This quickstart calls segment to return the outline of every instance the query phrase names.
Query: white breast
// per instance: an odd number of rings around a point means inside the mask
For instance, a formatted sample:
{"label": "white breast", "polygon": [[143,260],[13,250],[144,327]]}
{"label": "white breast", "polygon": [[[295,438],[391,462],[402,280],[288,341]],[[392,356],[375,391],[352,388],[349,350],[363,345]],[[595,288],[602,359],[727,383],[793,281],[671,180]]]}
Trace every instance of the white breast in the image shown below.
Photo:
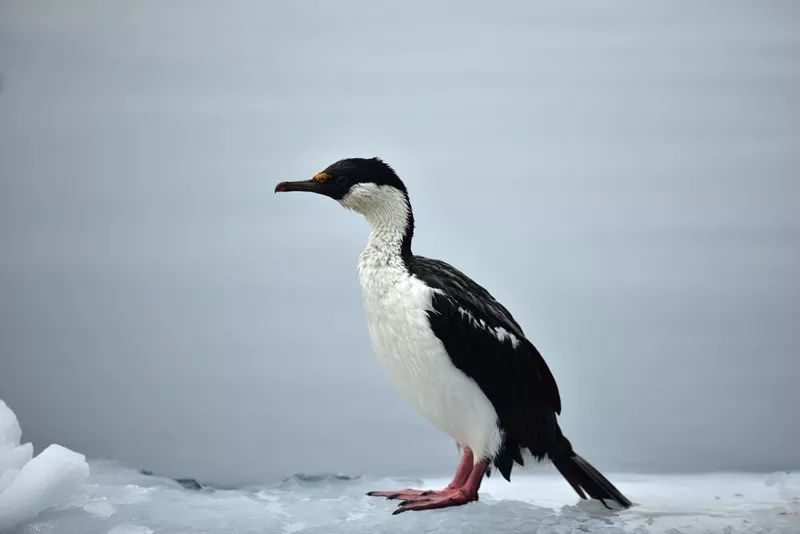
{"label": "white breast", "polygon": [[431,310],[434,291],[407,271],[401,255],[402,242],[411,220],[410,205],[406,194],[395,187],[370,183],[358,183],[339,202],[345,207],[364,215],[370,226],[370,241],[360,257],[359,272],[369,332],[375,352],[395,385],[412,404],[437,427],[474,451],[477,460],[494,456],[502,442],[494,407],[476,383],[453,365],[443,345],[430,328],[427,313]]}
{"label": "white breast", "polygon": [[430,328],[427,314],[431,307],[433,290],[407,271],[400,257],[386,254],[372,240],[360,257],[359,272],[369,332],[376,355],[386,369],[391,380],[409,402],[413,405],[434,425],[454,438],[457,442],[472,448],[478,459],[493,457],[503,440],[497,426],[497,416],[493,406],[474,380],[454,366],[443,345]]}

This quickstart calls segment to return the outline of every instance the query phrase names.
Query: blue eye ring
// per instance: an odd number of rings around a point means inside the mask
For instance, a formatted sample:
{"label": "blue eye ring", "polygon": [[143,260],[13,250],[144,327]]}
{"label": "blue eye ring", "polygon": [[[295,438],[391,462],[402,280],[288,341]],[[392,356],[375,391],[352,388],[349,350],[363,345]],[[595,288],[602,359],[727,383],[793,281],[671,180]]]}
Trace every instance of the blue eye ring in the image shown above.
{"label": "blue eye ring", "polygon": [[336,185],[342,187],[347,186],[350,182],[350,181],[349,177],[342,175],[336,177]]}

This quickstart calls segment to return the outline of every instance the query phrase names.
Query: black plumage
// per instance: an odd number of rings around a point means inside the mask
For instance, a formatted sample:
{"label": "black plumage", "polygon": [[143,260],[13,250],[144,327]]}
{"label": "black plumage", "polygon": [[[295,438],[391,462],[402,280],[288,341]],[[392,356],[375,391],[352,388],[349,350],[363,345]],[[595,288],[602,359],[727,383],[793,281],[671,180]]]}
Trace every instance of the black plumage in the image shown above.
{"label": "black plumage", "polygon": [[[548,457],[581,497],[586,498],[584,491],[594,498],[614,500],[624,507],[631,504],[605,477],[574,452],[570,443],[560,430],[556,417],[561,411],[561,402],[556,381],[540,353],[527,338],[508,310],[485,289],[457,269],[444,262],[419,256],[408,256],[405,260],[409,272],[436,290],[428,316],[431,327],[444,346],[454,365],[475,381],[493,405],[498,416],[498,424],[504,436],[502,445],[492,460],[499,472],[509,481],[514,461],[523,466],[522,450],[527,449],[539,461]],[[498,334],[497,327],[516,337],[516,343],[509,335]]]}

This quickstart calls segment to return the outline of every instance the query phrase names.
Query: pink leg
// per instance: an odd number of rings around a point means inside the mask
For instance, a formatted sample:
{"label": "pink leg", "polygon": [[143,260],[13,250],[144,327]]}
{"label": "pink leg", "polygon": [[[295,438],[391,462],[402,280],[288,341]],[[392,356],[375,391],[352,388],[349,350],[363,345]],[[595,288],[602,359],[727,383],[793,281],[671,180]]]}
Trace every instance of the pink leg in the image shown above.
{"label": "pink leg", "polygon": [[448,507],[461,505],[478,500],[478,491],[489,464],[489,459],[484,459],[475,464],[462,487],[446,489],[440,492],[436,492],[424,497],[407,500],[402,501],[397,509],[393,514],[395,515],[409,510],[416,511]]}
{"label": "pink leg", "polygon": [[[447,487],[442,492],[459,488],[464,485],[473,469],[474,457],[470,448],[465,446],[463,449],[463,453],[457,469],[453,479]],[[409,489],[390,491],[372,491],[366,494],[372,496],[385,497],[389,499],[413,500],[428,497],[441,492],[430,490]]]}
{"label": "pink leg", "polygon": [[474,458],[472,450],[468,447],[464,446],[464,448],[462,456],[456,472],[453,479],[446,489],[454,489],[463,486],[472,471],[474,464]]}

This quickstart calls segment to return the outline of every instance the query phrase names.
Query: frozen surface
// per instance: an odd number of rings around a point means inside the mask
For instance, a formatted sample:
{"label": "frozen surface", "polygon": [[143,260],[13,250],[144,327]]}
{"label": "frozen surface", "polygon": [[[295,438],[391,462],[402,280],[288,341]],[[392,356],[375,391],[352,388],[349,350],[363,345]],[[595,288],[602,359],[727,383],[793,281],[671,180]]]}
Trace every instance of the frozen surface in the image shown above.
{"label": "frozen surface", "polygon": [[33,450],[30,443],[20,445],[21,429],[14,412],[0,399],[0,530],[9,530],[14,526],[34,518],[43,510],[69,504],[70,500],[83,485],[90,470],[84,456],[58,445],[51,445],[36,457],[32,457]]}
{"label": "frozen surface", "polygon": [[274,485],[233,490],[203,488],[198,490],[184,489],[192,484],[148,475],[107,462],[93,462],[85,492],[66,510],[47,512],[13,532],[23,534],[107,534],[146,534],[172,532],[237,533],[262,533],[441,532],[478,533],[531,532],[561,534],[585,532],[646,534],[651,532],[686,533],[800,533],[800,473],[667,475],[613,474],[612,479],[638,504],[628,511],[610,512],[595,503],[579,503],[569,487],[554,473],[547,472],[516,478],[512,484],[493,478],[486,481],[480,502],[452,509],[391,515],[395,503],[365,496],[365,491],[423,485],[433,487],[445,485],[445,480],[384,479],[335,475],[295,476]]}
{"label": "frozen surface", "polygon": [[90,470],[84,456],[54,444],[32,459],[30,444],[20,445],[21,430],[15,415],[0,399],[0,532],[22,534],[281,533],[345,533],[416,532],[505,533],[530,532],[557,534],[586,532],[647,534],[652,532],[683,533],[718,532],[725,533],[800,533],[800,473],[751,474],[747,473],[677,475],[611,474],[612,480],[638,505],[627,511],[609,511],[596,502],[580,502],[560,476],[543,468],[535,475],[517,476],[512,485],[496,477],[485,482],[480,502],[452,509],[390,515],[397,503],[364,495],[368,490],[413,487],[442,488],[448,480],[382,479],[365,476],[327,475],[296,475],[276,484],[236,489],[207,488],[193,479],[176,480],[155,476],[109,462],[92,462]]}

